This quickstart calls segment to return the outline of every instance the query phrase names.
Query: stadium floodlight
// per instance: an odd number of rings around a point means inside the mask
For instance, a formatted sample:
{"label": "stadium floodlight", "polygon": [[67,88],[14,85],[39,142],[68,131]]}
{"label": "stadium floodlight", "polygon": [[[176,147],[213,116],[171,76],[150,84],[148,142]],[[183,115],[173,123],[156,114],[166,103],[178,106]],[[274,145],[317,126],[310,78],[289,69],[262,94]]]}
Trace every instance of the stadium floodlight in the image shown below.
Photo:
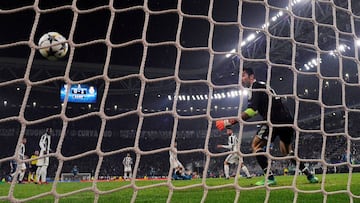
{"label": "stadium floodlight", "polygon": [[356,41],[356,45],[359,46],[360,46],[360,39],[357,39]]}
{"label": "stadium floodlight", "polygon": [[237,96],[237,92],[235,91],[231,91],[230,93],[231,97],[236,97]]}
{"label": "stadium floodlight", "polygon": [[255,39],[256,35],[253,33],[249,35],[246,39],[246,41],[253,41],[251,40]]}
{"label": "stadium floodlight", "polygon": [[311,62],[315,65],[317,65],[317,63],[316,59],[312,59]]}
{"label": "stadium floodlight", "polygon": [[341,44],[340,46],[339,44],[339,50],[340,52],[344,52],[345,50],[345,45]]}
{"label": "stadium floodlight", "polygon": [[248,90],[244,89],[242,92],[243,95],[246,96],[248,95]]}
{"label": "stadium floodlight", "polygon": [[230,51],[231,52],[225,55],[226,57],[227,58],[228,58],[233,55],[234,52],[235,54],[236,50],[237,49],[233,49]]}

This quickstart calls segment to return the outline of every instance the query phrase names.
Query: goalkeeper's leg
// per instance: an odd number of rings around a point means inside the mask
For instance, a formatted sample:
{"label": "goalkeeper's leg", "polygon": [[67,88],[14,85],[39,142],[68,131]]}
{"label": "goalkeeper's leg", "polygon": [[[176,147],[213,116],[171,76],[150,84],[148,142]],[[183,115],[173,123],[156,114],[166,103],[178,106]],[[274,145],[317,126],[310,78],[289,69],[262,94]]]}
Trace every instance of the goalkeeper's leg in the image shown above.
{"label": "goalkeeper's leg", "polygon": [[[294,156],[294,153],[292,149],[291,142],[290,140],[281,136],[280,137],[280,149],[283,155],[288,156]],[[304,163],[302,162],[300,162],[300,166],[299,167],[300,171],[306,175],[309,182],[312,183],[318,183],[318,178],[313,175],[310,171],[309,168],[305,167]],[[290,158],[291,163],[295,165],[296,167],[296,160],[292,158],[291,160]]]}
{"label": "goalkeeper's leg", "polygon": [[[268,172],[268,158],[264,155],[257,155],[256,158],[258,163],[263,170],[265,175],[268,173],[267,181],[263,180],[255,183],[257,184],[255,185],[266,185],[264,184],[270,185],[274,185],[276,184],[276,180],[270,168]],[[258,136],[256,136],[253,138],[252,147],[254,153],[260,153],[265,152],[263,149],[266,144],[267,144],[267,140],[265,139],[261,139],[258,133]],[[261,137],[264,134],[260,134]]]}
{"label": "goalkeeper's leg", "polygon": [[[312,183],[317,183],[319,182],[317,177],[314,176],[310,171],[308,167],[305,167],[304,163],[302,162],[300,162],[300,166],[299,167],[300,171],[306,175],[309,182]],[[296,166],[296,160],[294,159],[289,160]],[[294,152],[292,151],[287,155],[292,156],[294,156]]]}

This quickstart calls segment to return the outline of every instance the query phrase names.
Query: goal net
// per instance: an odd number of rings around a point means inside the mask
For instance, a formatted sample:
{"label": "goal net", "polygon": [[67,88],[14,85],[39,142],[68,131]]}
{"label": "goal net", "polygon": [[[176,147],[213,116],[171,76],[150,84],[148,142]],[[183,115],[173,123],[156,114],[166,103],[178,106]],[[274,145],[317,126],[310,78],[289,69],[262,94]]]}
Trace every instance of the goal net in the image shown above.
{"label": "goal net", "polygon": [[[47,1],[42,0],[10,0],[0,2],[0,20],[2,28],[0,38],[0,201],[21,202],[32,201],[47,202],[58,201],[131,202],[145,201],[164,202],[281,202],[355,202],[360,200],[358,154],[360,129],[357,123],[360,105],[359,82],[359,57],[360,5],[357,0],[238,0],[176,0],[88,1],[82,0]],[[278,126],[258,116],[246,121],[240,119],[241,112],[245,109],[253,93],[241,83],[243,68],[253,68],[257,81],[264,81],[268,96],[285,99],[294,117],[294,123],[284,125],[295,130],[293,145],[296,165],[290,164],[289,157],[281,156],[279,140],[267,144],[264,154],[277,180],[277,185],[255,186],[256,182],[267,176],[260,167],[251,148],[251,143],[259,125],[268,124],[271,132]],[[224,179],[224,160],[233,151],[219,150],[216,145],[227,145],[227,136],[215,128],[215,120],[235,119],[240,122],[233,127],[239,141],[237,152],[252,175],[251,179],[243,178],[242,164],[230,165],[230,179]],[[56,60],[49,60],[40,54],[39,39],[48,32],[56,32],[64,36],[68,45],[67,55]],[[49,154],[42,154],[40,158],[49,157],[45,185],[32,184],[37,168],[31,155],[40,149],[39,142],[48,127],[53,129]],[[175,180],[168,154],[175,154],[186,170],[186,174],[177,173],[189,180]],[[298,167],[303,162],[320,181],[311,185]],[[130,174],[124,172],[127,153],[132,158]],[[27,138],[25,145],[25,159],[20,159],[22,138]],[[27,166],[25,177],[19,182],[23,162]],[[54,54],[61,43],[56,42],[47,54]],[[77,166],[79,182],[74,180],[72,169]],[[17,163],[17,167],[11,168],[9,163]]]}

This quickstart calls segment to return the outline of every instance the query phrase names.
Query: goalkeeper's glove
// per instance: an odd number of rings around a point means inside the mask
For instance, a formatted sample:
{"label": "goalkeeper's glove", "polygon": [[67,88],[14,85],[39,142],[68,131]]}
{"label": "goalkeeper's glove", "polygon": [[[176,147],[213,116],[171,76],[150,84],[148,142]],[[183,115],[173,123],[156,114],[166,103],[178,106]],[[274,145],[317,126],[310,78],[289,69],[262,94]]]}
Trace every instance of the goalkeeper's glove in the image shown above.
{"label": "goalkeeper's glove", "polygon": [[224,129],[229,127],[235,123],[236,121],[232,119],[227,119],[225,120],[220,120],[216,121],[216,128],[220,131],[224,130]]}

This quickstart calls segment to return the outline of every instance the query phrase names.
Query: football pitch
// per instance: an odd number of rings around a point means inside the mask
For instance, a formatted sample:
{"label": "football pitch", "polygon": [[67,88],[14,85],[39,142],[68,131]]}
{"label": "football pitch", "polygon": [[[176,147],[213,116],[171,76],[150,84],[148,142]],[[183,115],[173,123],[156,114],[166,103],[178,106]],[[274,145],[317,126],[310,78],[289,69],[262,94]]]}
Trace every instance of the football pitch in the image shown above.
{"label": "football pitch", "polygon": [[[296,180],[291,176],[276,176],[277,185],[269,187],[259,186],[254,185],[255,182],[262,179],[264,177],[254,177],[251,179],[240,178],[236,180],[233,178],[227,180],[219,178],[209,178],[205,180],[200,179],[171,181],[163,180],[136,180],[132,186],[131,181],[121,181],[99,182],[95,184],[91,182],[60,182],[56,184],[39,185],[31,184],[17,184],[14,188],[14,196],[22,201],[31,202],[54,202],[55,198],[51,191],[56,191],[58,194],[67,196],[59,198],[59,202],[94,202],[94,201],[107,203],[116,202],[131,202],[134,198],[136,202],[167,202],[165,201],[182,203],[191,202],[212,202],[216,203],[229,202],[241,202],[246,203],[267,202],[294,202],[295,197],[297,202],[311,203],[326,202],[340,203],[345,202],[360,202],[360,173],[353,173],[350,179],[349,174],[326,174],[325,179],[320,175],[317,175],[321,183],[313,184],[308,183],[305,176],[297,176]],[[0,185],[0,202],[10,202],[3,199],[8,195],[11,184],[4,183]],[[32,196],[39,195],[36,200],[26,201]],[[98,191],[98,197],[94,191]],[[172,183],[173,187],[169,187]]]}

